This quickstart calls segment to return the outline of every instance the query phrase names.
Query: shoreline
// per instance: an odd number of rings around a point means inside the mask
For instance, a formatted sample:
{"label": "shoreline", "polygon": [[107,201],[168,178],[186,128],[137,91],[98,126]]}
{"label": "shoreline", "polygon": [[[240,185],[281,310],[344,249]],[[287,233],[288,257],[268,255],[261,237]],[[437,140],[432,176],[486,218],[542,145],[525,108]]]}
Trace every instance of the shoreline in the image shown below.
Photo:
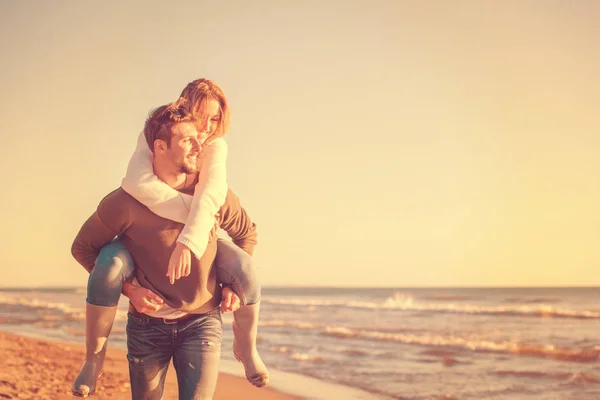
{"label": "shoreline", "polygon": [[[74,342],[33,337],[0,331],[0,357],[4,366],[0,372],[0,398],[5,399],[27,398],[45,400],[73,399],[71,392],[71,384],[79,370],[84,359],[85,349],[84,345]],[[96,394],[92,398],[101,399],[108,398],[118,400],[131,398],[126,351],[109,346],[105,360],[104,374],[99,380]],[[268,400],[301,400],[301,397],[279,391],[273,388],[255,388],[244,378],[220,372],[214,397],[215,400],[238,398],[253,400],[263,399]],[[167,374],[164,397],[165,400],[178,399],[177,382],[174,369],[171,365]]]}

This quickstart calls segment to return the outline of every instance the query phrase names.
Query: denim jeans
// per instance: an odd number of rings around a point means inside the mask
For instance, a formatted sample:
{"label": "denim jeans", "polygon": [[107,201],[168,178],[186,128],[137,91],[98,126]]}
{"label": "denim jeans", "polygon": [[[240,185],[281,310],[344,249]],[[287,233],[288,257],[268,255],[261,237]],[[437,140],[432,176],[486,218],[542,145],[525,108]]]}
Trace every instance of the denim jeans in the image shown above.
{"label": "denim jeans", "polygon": [[94,305],[110,307],[118,304],[122,290],[123,283],[128,280],[134,277],[135,272],[133,260],[129,252],[120,240],[116,239],[101,249],[88,279],[87,294],[87,302]]}
{"label": "denim jeans", "polygon": [[128,314],[127,331],[127,346],[132,396],[132,400],[162,400],[166,373],[172,358],[176,372],[179,390],[179,400],[195,400],[212,399],[218,376],[222,334],[222,322],[220,312],[218,307],[209,313],[195,315],[191,318],[173,323],[165,323],[164,320]]}
{"label": "denim jeans", "polygon": [[232,242],[227,240],[217,239],[217,250],[214,263],[216,270],[216,274],[217,282],[229,286],[238,296],[242,305],[249,305],[257,303],[260,299],[261,293],[261,287],[253,261],[251,256]]}
{"label": "denim jeans", "polygon": [[[113,242],[101,249],[94,267],[89,276],[87,292],[87,302],[94,305],[103,306],[117,306],[124,282],[134,277],[135,269],[134,262],[126,247],[116,238]],[[218,239],[217,244],[217,250],[214,264],[216,268],[217,282],[230,286],[240,299],[242,305],[254,304],[260,300],[261,286],[251,256],[230,241]]]}

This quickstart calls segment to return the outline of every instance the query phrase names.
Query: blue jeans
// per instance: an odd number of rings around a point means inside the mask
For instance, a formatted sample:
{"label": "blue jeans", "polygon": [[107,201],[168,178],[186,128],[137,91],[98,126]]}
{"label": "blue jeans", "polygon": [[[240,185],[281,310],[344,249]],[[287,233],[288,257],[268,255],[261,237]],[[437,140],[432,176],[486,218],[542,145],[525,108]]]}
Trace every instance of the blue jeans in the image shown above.
{"label": "blue jeans", "polygon": [[[101,249],[94,267],[89,276],[87,291],[87,302],[94,305],[103,306],[113,306],[117,305],[121,294],[123,282],[133,278],[135,265],[130,253],[119,240],[115,238],[113,242]],[[230,286],[240,299],[242,305],[250,305],[260,301],[261,286],[251,256],[230,241],[218,239],[217,244],[217,250],[214,264],[217,275],[217,282]]]}
{"label": "blue jeans", "polygon": [[166,375],[171,359],[176,370],[179,392],[179,400],[191,400],[212,399],[218,378],[222,332],[222,322],[219,307],[208,313],[195,315],[188,319],[169,324],[160,319],[128,314],[127,331],[127,345],[132,396],[132,400],[162,400]]}

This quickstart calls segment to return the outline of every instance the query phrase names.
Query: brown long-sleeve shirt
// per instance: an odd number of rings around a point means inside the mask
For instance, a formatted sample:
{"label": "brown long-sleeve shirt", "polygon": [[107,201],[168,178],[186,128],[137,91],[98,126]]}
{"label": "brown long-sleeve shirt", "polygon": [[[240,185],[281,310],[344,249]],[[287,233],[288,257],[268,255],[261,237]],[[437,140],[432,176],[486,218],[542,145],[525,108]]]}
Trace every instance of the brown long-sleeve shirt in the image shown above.
{"label": "brown long-sleeve shirt", "polygon": [[[175,247],[177,239],[184,225],[155,215],[121,188],[108,194],[100,203],[96,211],[83,225],[72,246],[72,253],[75,258],[89,273],[94,267],[95,261],[101,249],[118,236],[131,255],[135,263],[136,277],[140,284],[162,297],[170,307],[183,311],[205,312],[218,305],[220,298],[220,291],[217,284],[215,271],[212,267],[216,252],[216,238],[211,239],[201,259],[192,256],[190,275],[177,280],[172,285],[166,275],[171,254]],[[220,227],[226,231],[235,244],[252,255],[257,240],[256,227],[240,204],[238,197],[229,188],[225,203],[220,210]]]}

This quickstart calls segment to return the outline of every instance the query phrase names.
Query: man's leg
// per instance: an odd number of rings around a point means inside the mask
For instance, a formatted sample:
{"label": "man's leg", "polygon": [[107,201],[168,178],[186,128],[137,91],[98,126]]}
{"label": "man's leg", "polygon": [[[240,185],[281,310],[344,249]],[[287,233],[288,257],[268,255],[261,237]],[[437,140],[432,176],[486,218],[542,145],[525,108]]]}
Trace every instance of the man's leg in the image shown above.
{"label": "man's leg", "polygon": [[173,362],[177,373],[180,400],[207,400],[212,399],[215,389],[218,376],[222,335],[222,324],[220,312],[218,308],[208,313],[200,315],[183,323],[178,323],[178,333],[176,338]]}
{"label": "man's leg", "polygon": [[174,326],[161,323],[157,324],[149,319],[128,314],[127,331],[127,340],[129,368],[132,396],[132,400],[161,400],[163,395],[166,374],[172,355],[172,342]]}

